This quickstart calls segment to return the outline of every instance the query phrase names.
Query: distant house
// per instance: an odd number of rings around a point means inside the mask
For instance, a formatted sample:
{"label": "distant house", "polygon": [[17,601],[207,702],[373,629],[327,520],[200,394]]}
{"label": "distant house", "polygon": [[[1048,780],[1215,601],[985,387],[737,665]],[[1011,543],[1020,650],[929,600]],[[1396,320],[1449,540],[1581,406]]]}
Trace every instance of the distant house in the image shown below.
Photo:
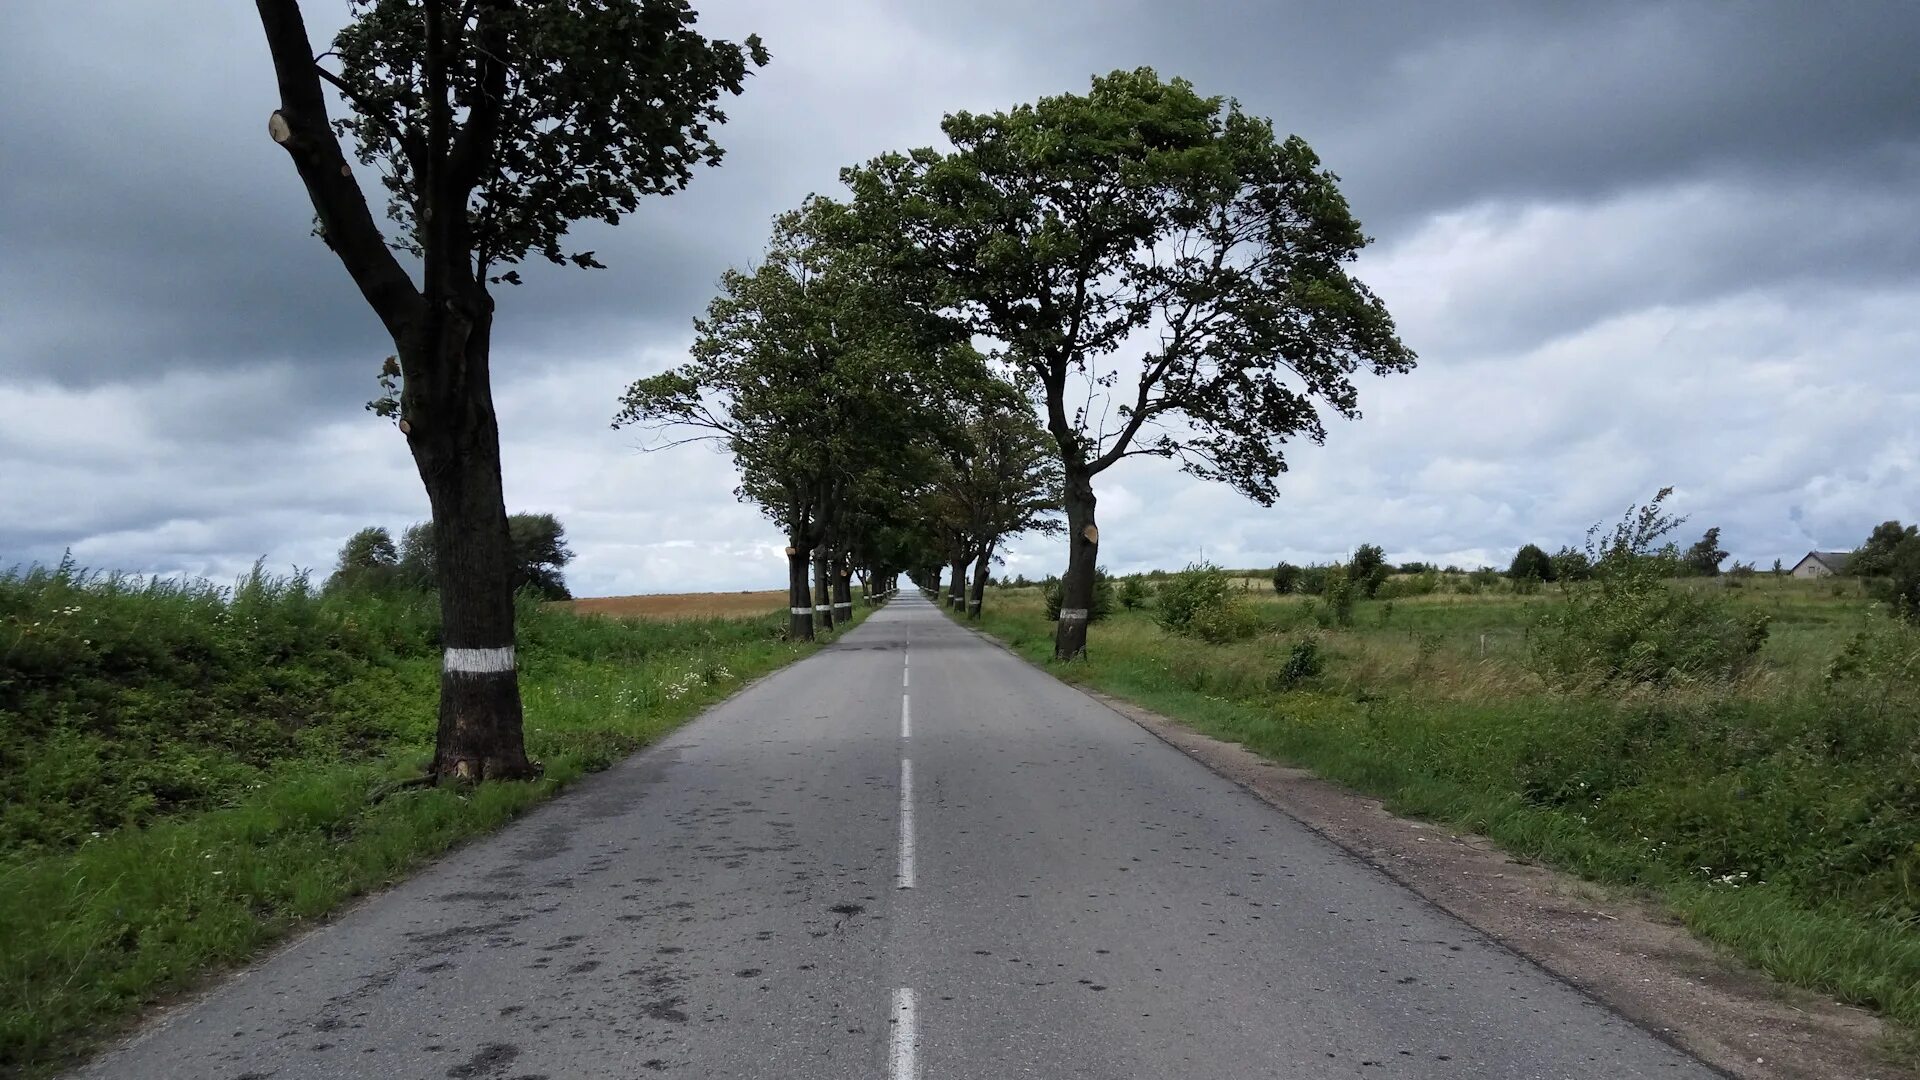
{"label": "distant house", "polygon": [[1820,578],[1844,574],[1852,552],[1824,552],[1814,551],[1809,553],[1794,566],[1789,574],[1796,578]]}

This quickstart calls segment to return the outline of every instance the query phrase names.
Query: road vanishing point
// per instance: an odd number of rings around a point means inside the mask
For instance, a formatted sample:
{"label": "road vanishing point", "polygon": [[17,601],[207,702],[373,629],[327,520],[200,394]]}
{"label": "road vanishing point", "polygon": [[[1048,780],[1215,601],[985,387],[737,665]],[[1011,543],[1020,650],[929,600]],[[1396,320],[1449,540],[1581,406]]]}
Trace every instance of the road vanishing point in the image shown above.
{"label": "road vanishing point", "polygon": [[241,1080],[369,1077],[504,1080],[679,1077],[897,1080],[1319,1078],[1708,1078],[1720,1075],[1440,910],[1094,700],[964,629],[909,590],[831,646],[756,683],[650,748],[297,940],[195,1001],[170,1010],[80,1073],[91,1078]]}

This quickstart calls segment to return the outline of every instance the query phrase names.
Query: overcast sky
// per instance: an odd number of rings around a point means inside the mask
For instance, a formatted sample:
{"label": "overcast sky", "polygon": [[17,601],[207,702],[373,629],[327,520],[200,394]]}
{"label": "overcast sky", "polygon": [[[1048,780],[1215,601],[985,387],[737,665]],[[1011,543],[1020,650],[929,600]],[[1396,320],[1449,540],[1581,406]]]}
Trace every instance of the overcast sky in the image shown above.
{"label": "overcast sky", "polygon": [[[500,299],[494,354],[509,507],[558,514],[579,555],[568,576],[578,594],[781,587],[783,541],[754,508],[735,503],[730,461],[700,446],[647,455],[607,425],[625,383],[679,361],[721,271],[759,256],[771,217],[874,153],[936,143],[943,112],[994,109],[1085,86],[1091,73],[1148,64],[1240,102],[1308,140],[1337,174],[1374,243],[1359,265],[1421,357],[1416,373],[1362,383],[1363,418],[1295,451],[1281,502],[1266,509],[1153,461],[1132,460],[1099,477],[1103,562],[1119,572],[1207,559],[1235,567],[1331,558],[1371,541],[1399,560],[1504,564],[1523,541],[1555,547],[1668,484],[1692,534],[1718,524],[1735,556],[1761,562],[1855,544],[1879,520],[1920,516],[1920,6],[1904,3],[1319,3],[973,0],[708,0],[702,27],[724,37],[760,32],[774,59],[729,106],[725,163],[610,230],[582,229],[608,271],[535,267]],[[308,234],[311,212],[290,163],[264,133],[275,90],[253,7],[230,0],[5,0],[0,5],[0,565],[74,555],[92,567],[231,578],[253,562],[328,569],[343,538],[365,523],[401,527],[427,512],[401,436],[362,409],[389,344],[333,256]],[[1006,571],[1036,576],[1065,566],[1057,540],[1017,543]],[[307,0],[316,39],[345,17],[340,0]]]}

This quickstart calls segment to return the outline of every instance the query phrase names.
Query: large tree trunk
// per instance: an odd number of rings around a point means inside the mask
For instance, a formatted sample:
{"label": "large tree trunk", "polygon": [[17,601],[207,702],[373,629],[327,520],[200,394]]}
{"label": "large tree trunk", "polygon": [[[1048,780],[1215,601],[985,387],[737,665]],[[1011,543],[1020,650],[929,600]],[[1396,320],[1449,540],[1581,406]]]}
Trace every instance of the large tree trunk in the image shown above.
{"label": "large tree trunk", "polygon": [[949,571],[949,588],[947,598],[947,606],[956,611],[965,611],[966,580],[966,572],[969,559],[963,552],[952,556]]}
{"label": "large tree trunk", "polygon": [[829,581],[830,571],[825,546],[823,545],[815,552],[814,575],[815,598],[814,603],[814,615],[820,629],[829,631],[834,628],[831,588]]}
{"label": "large tree trunk", "polygon": [[1055,657],[1066,661],[1085,656],[1089,617],[1093,602],[1099,535],[1094,515],[1096,502],[1089,474],[1070,465],[1066,469],[1064,506],[1067,518],[1069,547],[1069,565],[1061,584],[1062,602],[1056,629]]}
{"label": "large tree trunk", "polygon": [[992,544],[980,553],[975,562],[970,599],[967,613],[969,618],[976,621],[982,618],[984,591],[989,579],[989,569],[992,556]]}
{"label": "large tree trunk", "polygon": [[790,618],[788,635],[790,641],[810,641],[814,639],[814,626],[809,577],[809,556],[804,536],[794,534],[789,537],[788,557]]}
{"label": "large tree trunk", "polygon": [[844,623],[851,620],[853,612],[853,603],[851,591],[851,569],[844,557],[837,560],[833,570],[833,593],[834,615],[837,621]]}
{"label": "large tree trunk", "polygon": [[511,547],[503,495],[497,422],[490,393],[489,356],[492,300],[478,291],[457,301],[446,301],[399,341],[404,376],[402,425],[432,508],[436,578],[442,615],[443,667],[433,775],[468,781],[533,778],[540,770],[526,758],[522,706],[517,680]]}

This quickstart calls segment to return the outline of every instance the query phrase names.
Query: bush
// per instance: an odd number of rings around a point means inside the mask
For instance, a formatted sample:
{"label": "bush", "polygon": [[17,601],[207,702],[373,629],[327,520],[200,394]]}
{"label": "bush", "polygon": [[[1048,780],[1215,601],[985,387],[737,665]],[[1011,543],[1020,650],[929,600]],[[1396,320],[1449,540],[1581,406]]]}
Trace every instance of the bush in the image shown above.
{"label": "bush", "polygon": [[1394,577],[1387,580],[1376,593],[1376,598],[1389,599],[1429,595],[1437,591],[1441,583],[1440,575],[1430,568],[1421,572]]}
{"label": "bush", "polygon": [[1895,551],[1903,544],[1920,536],[1920,527],[1905,525],[1896,520],[1889,520],[1875,527],[1868,538],[1849,558],[1846,569],[1849,575],[1868,577],[1884,576],[1890,572]]}
{"label": "bush", "polygon": [[1562,686],[1600,682],[1663,683],[1679,679],[1728,679],[1745,671],[1767,638],[1769,615],[1756,610],[1737,616],[1722,595],[1670,589],[1663,580],[1670,566],[1652,544],[1681,523],[1660,509],[1669,490],[1663,490],[1648,506],[1632,508],[1603,547],[1592,540],[1599,527],[1591,531],[1587,552],[1594,569],[1592,580],[1565,585],[1566,600],[1543,616],[1532,639],[1535,668]]}
{"label": "bush", "polygon": [[1298,640],[1291,646],[1287,659],[1280,669],[1269,678],[1269,688],[1278,691],[1285,691],[1294,689],[1304,682],[1321,674],[1324,669],[1324,659],[1317,640],[1310,636]]}
{"label": "bush", "polygon": [[1920,624],[1920,537],[1909,536],[1894,547],[1884,562],[1882,576],[1869,580],[1869,591],[1877,598],[1887,603],[1903,618]]}
{"label": "bush", "polygon": [[1513,559],[1507,572],[1508,577],[1517,581],[1529,579],[1538,582],[1552,582],[1555,578],[1555,567],[1553,561],[1543,549],[1536,545],[1529,543],[1520,548]]}
{"label": "bush", "polygon": [[1128,610],[1137,610],[1146,607],[1150,598],[1150,594],[1138,574],[1125,579],[1118,593],[1118,601],[1122,607]]}
{"label": "bush", "polygon": [[1168,632],[1189,634],[1213,644],[1222,644],[1246,639],[1261,630],[1261,620],[1232,588],[1232,582],[1223,569],[1209,564],[1192,564],[1160,587],[1157,599],[1157,622]]}
{"label": "bush", "polygon": [[1210,564],[1190,564],[1158,589],[1157,621],[1161,627],[1171,632],[1186,632],[1197,615],[1205,609],[1224,606],[1229,600],[1231,583],[1223,569]]}
{"label": "bush", "polygon": [[1362,595],[1370,598],[1374,596],[1390,572],[1385,562],[1383,549],[1378,545],[1362,544],[1355,551],[1347,570],[1348,579],[1357,587]]}
{"label": "bush", "polygon": [[1358,588],[1345,573],[1329,573],[1324,596],[1326,604],[1315,613],[1321,626],[1351,626],[1353,619],[1353,614]]}
{"label": "bush", "polygon": [[1272,575],[1272,582],[1274,590],[1277,594],[1284,595],[1295,592],[1300,583],[1302,571],[1298,566],[1285,562],[1280,562],[1275,568]]}
{"label": "bush", "polygon": [[[1103,566],[1095,569],[1093,602],[1089,610],[1089,622],[1100,622],[1112,614],[1117,602],[1114,581]],[[1064,587],[1058,577],[1050,577],[1043,586],[1047,620],[1058,621]]]}
{"label": "bush", "polygon": [[1188,625],[1188,632],[1211,644],[1227,644],[1248,639],[1259,633],[1263,627],[1263,622],[1247,603],[1237,597],[1228,597],[1222,603],[1206,606],[1195,612]]}
{"label": "bush", "polygon": [[1592,572],[1591,562],[1585,552],[1564,545],[1552,558],[1551,564],[1554,580],[1568,582],[1589,580]]}
{"label": "bush", "polygon": [[1333,575],[1331,567],[1315,565],[1306,567],[1301,569],[1297,580],[1296,591],[1303,595],[1318,596],[1325,593],[1328,582]]}

